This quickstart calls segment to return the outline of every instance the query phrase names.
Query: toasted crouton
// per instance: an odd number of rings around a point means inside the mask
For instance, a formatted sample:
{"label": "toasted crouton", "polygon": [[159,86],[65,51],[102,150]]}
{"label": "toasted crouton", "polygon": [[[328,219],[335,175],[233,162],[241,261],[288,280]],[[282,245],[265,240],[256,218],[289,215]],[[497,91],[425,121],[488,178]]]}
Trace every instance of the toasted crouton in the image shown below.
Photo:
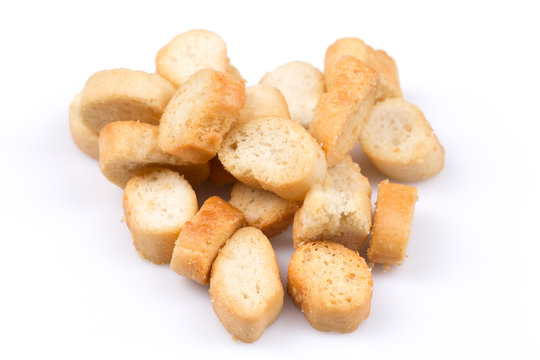
{"label": "toasted crouton", "polygon": [[277,88],[269,86],[259,85],[246,88],[246,101],[244,106],[240,111],[238,121],[234,124],[239,124],[262,117],[272,116],[286,118],[290,118],[290,116],[287,104],[282,94]]}
{"label": "toasted crouton", "polygon": [[69,125],[72,138],[75,144],[82,152],[95,159],[99,159],[98,138],[99,134],[89,128],[89,126],[83,121],[79,111],[80,95],[79,93],[71,103],[69,109]]}

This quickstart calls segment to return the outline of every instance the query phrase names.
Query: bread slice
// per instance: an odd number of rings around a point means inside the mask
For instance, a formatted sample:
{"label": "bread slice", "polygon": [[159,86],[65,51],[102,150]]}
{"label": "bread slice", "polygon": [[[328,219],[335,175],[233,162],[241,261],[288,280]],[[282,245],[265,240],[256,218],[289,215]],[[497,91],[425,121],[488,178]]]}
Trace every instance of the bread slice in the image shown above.
{"label": "bread slice", "polygon": [[360,60],[377,72],[380,78],[376,101],[381,101],[387,98],[402,97],[397,67],[394,59],[381,50],[375,50],[371,47],[365,44],[361,39],[355,38],[344,38],[336,40],[327,50],[325,58],[325,80],[328,91],[333,87],[334,77],[336,69],[336,65],[343,56],[351,56]]}
{"label": "bread slice", "polygon": [[221,250],[212,267],[210,286],[210,294],[213,308],[220,321],[233,336],[244,342],[252,343],[261,337],[265,330],[278,316],[282,309],[284,292],[274,251],[269,241],[260,230],[252,227],[245,227],[235,232]]}
{"label": "bread slice", "polygon": [[176,241],[170,266],[172,270],[179,274],[202,284],[209,284],[211,267],[220,249],[233,234],[237,230],[244,225],[244,217],[243,213],[219,197],[214,196],[207,199],[194,217],[185,224]]}
{"label": "bread slice", "polygon": [[415,204],[418,198],[417,191],[415,187],[392,183],[387,180],[383,180],[378,187],[378,192],[371,238],[367,254],[370,261],[374,263],[381,263],[387,265],[401,265],[404,260],[406,248],[409,240],[411,224],[413,219]]}
{"label": "bread slice", "polygon": [[98,137],[99,135],[88,126],[82,119],[80,115],[79,107],[81,95],[79,93],[71,103],[69,108],[69,112],[68,116],[69,120],[69,125],[72,138],[75,144],[82,152],[95,159],[99,159]]}
{"label": "bread slice", "polygon": [[230,203],[244,213],[247,225],[255,227],[259,229],[269,238],[275,237],[287,229],[292,223],[294,215],[300,206],[298,202],[283,199],[271,192],[264,190],[254,188],[240,182],[236,182],[231,191]]}
{"label": "bread slice", "polygon": [[177,88],[191,76],[200,70],[207,68],[225,72],[229,69],[230,64],[227,55],[226,45],[222,38],[210,31],[204,30],[192,30],[181,34],[172,39],[169,43],[159,50],[156,57],[156,72],[172,83]]}
{"label": "bread slice", "polygon": [[140,256],[157,264],[168,263],[171,259],[175,241],[186,222],[196,213],[198,208],[196,194],[186,180],[179,174],[168,169],[157,168],[146,170],[129,180],[124,191],[123,204],[126,222],[131,232],[135,246]]}
{"label": "bread slice", "polygon": [[335,79],[333,88],[321,96],[316,107],[311,133],[321,144],[326,153],[327,160],[329,166],[335,165],[350,153],[360,134],[367,118],[375,101],[378,79],[377,74],[358,59],[346,55],[337,63],[334,75]]}
{"label": "bread slice", "polygon": [[245,82],[245,80],[242,76],[238,69],[234,66],[230,64],[229,64],[227,68],[227,73],[231,74],[236,80],[243,82]]}
{"label": "bread slice", "polygon": [[348,155],[343,161],[329,168],[326,181],[322,184],[315,185],[308,193],[301,208],[296,212],[293,225],[293,240],[295,248],[307,242],[326,240],[337,242],[355,251],[359,251],[367,239],[371,226],[371,189],[367,178],[362,175],[358,166]]}
{"label": "bread slice", "polygon": [[203,164],[195,165],[161,151],[158,146],[158,126],[132,121],[122,121],[109,124],[100,132],[99,143],[100,154],[99,159],[99,165],[102,172],[107,179],[120,187],[124,187],[130,178],[134,176],[141,170],[145,168],[157,166],[165,167],[180,172],[190,183],[194,185],[207,178],[209,174],[209,164]]}
{"label": "bread slice", "polygon": [[296,249],[289,263],[287,289],[289,295],[296,306],[300,308],[311,325],[318,330],[344,333],[356,330],[360,323],[369,316],[371,303],[373,284],[371,271],[362,257],[355,252],[329,240],[304,244]]}
{"label": "bread slice", "polygon": [[82,118],[91,130],[97,133],[107,124],[116,121],[135,120],[152,124],[158,124],[163,111],[176,90],[170,83],[158,75],[144,72],[125,69],[115,69],[97,72],[89,78],[81,94],[80,105],[80,113]]}
{"label": "bread slice", "polygon": [[238,121],[234,124],[238,124],[262,117],[272,116],[284,118],[290,118],[290,116],[287,103],[281,92],[277,88],[269,86],[259,85],[246,88],[246,99],[245,106],[240,111]]}
{"label": "bread slice", "polygon": [[260,85],[266,85],[276,87],[281,91],[287,102],[292,119],[298,122],[308,130],[313,120],[315,107],[319,98],[325,90],[324,77],[320,71],[309,63],[298,61],[293,61],[280,66],[271,72],[267,73],[259,82]]}
{"label": "bread slice", "polygon": [[238,181],[224,168],[219,159],[218,156],[213,157],[208,163],[210,167],[210,174],[208,180],[215,185],[220,186],[234,184]]}
{"label": "bread slice", "polygon": [[370,116],[359,139],[363,149],[374,166],[384,174],[400,181],[418,181],[436,175],[444,168],[444,150],[420,109],[400,98],[393,98],[379,103],[374,107]]}
{"label": "bread slice", "polygon": [[308,190],[315,184],[323,180],[326,172],[326,162],[323,152],[316,142],[301,125],[289,119],[274,117],[265,117],[252,120],[246,123],[234,126],[226,136],[218,155],[225,169],[242,182],[256,188],[268,190],[287,200],[302,201]]}
{"label": "bread slice", "polygon": [[167,106],[161,119],[159,131],[159,146],[164,152],[178,156],[187,161],[198,164],[207,162],[216,155],[217,151],[221,145],[223,136],[228,132],[231,126],[238,116],[239,111],[245,104],[245,90],[244,83],[236,80],[229,74],[209,69],[203,69],[191,76],[178,90]]}

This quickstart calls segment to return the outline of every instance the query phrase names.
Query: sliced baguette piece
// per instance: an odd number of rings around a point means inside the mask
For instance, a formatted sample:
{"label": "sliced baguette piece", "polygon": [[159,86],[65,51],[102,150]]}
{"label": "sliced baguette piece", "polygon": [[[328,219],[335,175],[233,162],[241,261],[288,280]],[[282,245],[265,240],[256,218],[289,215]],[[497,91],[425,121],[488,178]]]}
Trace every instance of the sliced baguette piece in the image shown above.
{"label": "sliced baguette piece", "polygon": [[325,60],[325,82],[328,90],[332,90],[336,68],[336,65],[343,56],[352,56],[360,60],[377,72],[380,77],[380,81],[377,93],[376,101],[381,101],[387,98],[402,97],[397,67],[394,59],[382,50],[375,50],[371,47],[365,44],[363,40],[356,38],[343,38],[335,41],[327,50]]}
{"label": "sliced baguette piece", "polygon": [[209,176],[209,164],[191,164],[177,157],[162,152],[158,146],[158,126],[134,121],[122,121],[109,124],[100,132],[99,143],[100,154],[99,159],[99,165],[102,172],[109,181],[123,188],[131,177],[135,176],[141,169],[157,166],[165,167],[180,172],[194,186]]}
{"label": "sliced baguette piece", "polygon": [[198,208],[196,195],[189,183],[179,174],[168,169],[160,168],[144,170],[136,176],[130,179],[124,190],[123,204],[126,222],[131,232],[135,246],[141,257],[157,264],[168,263],[171,259],[175,241],[186,222],[196,213]]}
{"label": "sliced baguette piece", "polygon": [[90,77],[81,93],[80,106],[80,115],[89,128],[97,133],[107,124],[116,121],[135,120],[152,124],[158,124],[163,111],[176,90],[169,82],[158,75],[139,71],[135,71],[121,68],[119,69],[99,71]]}
{"label": "sliced baguette piece", "polygon": [[284,199],[273,193],[268,191],[254,188],[238,181],[233,187],[231,191],[230,203],[244,213],[247,225],[255,227],[259,229],[269,238],[275,237],[287,229],[292,224],[295,213],[301,205],[298,202]]}
{"label": "sliced baguette piece", "polygon": [[159,50],[156,57],[156,72],[172,83],[177,88],[191,76],[198,71],[207,68],[225,72],[229,70],[230,64],[227,55],[226,45],[222,38],[210,31],[206,30],[192,30],[181,34],[172,39],[169,43]]}
{"label": "sliced baguette piece", "polygon": [[404,181],[418,181],[438,174],[444,168],[444,150],[435,134],[419,108],[400,98],[393,98],[379,103],[374,107],[359,139],[361,146],[374,166],[384,174],[397,180]]}
{"label": "sliced baguette piece", "polygon": [[224,168],[219,159],[218,156],[213,157],[208,163],[210,167],[210,174],[208,180],[215,185],[220,186],[234,184],[238,181]]}
{"label": "sliced baguette piece", "polygon": [[327,160],[329,166],[335,165],[345,157],[352,149],[358,138],[374,104],[378,81],[378,75],[361,61],[349,56],[345,56],[336,64],[334,87],[320,97],[315,111],[314,120],[310,132],[321,144],[326,153]]}
{"label": "sliced baguette piece", "polygon": [[300,308],[311,325],[316,329],[323,331],[332,331],[342,333],[352,332],[369,316],[372,296],[373,284],[371,271],[362,257],[355,252],[339,244],[329,241],[320,241],[305,244],[297,248],[290,261],[288,271],[287,291],[296,306]]}
{"label": "sliced baguette piece", "polygon": [[189,162],[198,164],[208,162],[217,152],[221,145],[223,137],[229,130],[231,126],[238,116],[239,111],[245,104],[245,90],[244,83],[236,80],[232,75],[210,69],[203,69],[194,74],[180,87],[167,106],[162,116],[159,128],[159,146],[165,152],[179,157]]}
{"label": "sliced baguette piece", "polygon": [[253,187],[270,191],[287,200],[302,201],[306,193],[314,184],[323,181],[326,171],[326,163],[323,151],[316,142],[304,128],[293,120],[275,117],[265,117],[252,120],[246,123],[235,126],[227,134],[218,155],[225,169],[242,182]]}
{"label": "sliced baguette piece", "polygon": [[414,187],[389,182],[388,180],[383,180],[378,187],[378,192],[371,238],[369,247],[367,253],[370,262],[388,265],[401,265],[405,258],[405,253],[410,235],[410,230],[413,218],[415,204],[418,198],[417,189]]}
{"label": "sliced baguette piece", "polygon": [[212,267],[210,285],[210,294],[213,308],[219,320],[233,336],[244,342],[251,343],[260,338],[267,327],[273,323],[281,311],[283,303],[284,292],[274,251],[269,241],[260,230],[252,227],[245,227],[235,232],[220,251]]}
{"label": "sliced baguette piece", "polygon": [[244,225],[244,216],[242,212],[217,196],[214,196],[207,199],[195,216],[185,224],[176,241],[170,265],[171,269],[177,273],[183,276],[205,285],[209,283],[211,267],[220,249],[233,234],[233,233]]}
{"label": "sliced baguette piece", "polygon": [[308,63],[299,61],[294,61],[281,65],[274,70],[264,75],[258,84],[276,87],[281,91],[287,102],[292,119],[298,122],[308,130],[313,120],[314,112],[317,102],[319,98],[325,90],[324,77],[320,70]]}
{"label": "sliced baguette piece", "polygon": [[85,123],[80,115],[79,107],[81,95],[79,93],[70,104],[68,117],[71,136],[75,144],[82,152],[95,159],[99,159],[98,136],[100,135],[94,131]]}
{"label": "sliced baguette piece", "polygon": [[272,116],[284,118],[290,118],[290,116],[287,103],[280,90],[274,87],[262,85],[257,85],[246,88],[246,99],[245,106],[240,111],[238,121],[234,124],[239,124],[262,117]]}
{"label": "sliced baguette piece", "polygon": [[303,205],[295,214],[293,226],[293,240],[295,248],[309,242],[327,240],[339,243],[355,251],[359,251],[367,240],[371,226],[371,190],[368,179],[361,174],[359,167],[348,155],[344,160],[328,169],[328,175],[325,182],[314,186],[305,197]]}

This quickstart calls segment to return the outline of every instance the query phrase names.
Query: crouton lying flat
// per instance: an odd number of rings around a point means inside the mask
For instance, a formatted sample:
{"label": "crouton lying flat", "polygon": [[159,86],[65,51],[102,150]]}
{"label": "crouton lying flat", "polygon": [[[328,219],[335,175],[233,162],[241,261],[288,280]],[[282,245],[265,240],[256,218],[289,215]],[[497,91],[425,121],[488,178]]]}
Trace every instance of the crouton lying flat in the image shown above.
{"label": "crouton lying flat", "polygon": [[131,232],[135,246],[140,256],[157,264],[168,263],[171,259],[175,241],[184,225],[197,211],[198,206],[195,193],[187,181],[179,174],[171,170],[157,168],[144,171],[130,180],[124,191],[123,207],[127,224]]}
{"label": "crouton lying flat", "polygon": [[393,98],[379,103],[374,107],[370,116],[359,139],[361,145],[373,165],[384,174],[400,181],[418,181],[436,175],[444,168],[444,150],[420,109],[400,98]]}
{"label": "crouton lying flat", "polygon": [[282,309],[284,292],[274,251],[269,241],[260,230],[252,227],[247,227],[239,230],[229,239],[218,255],[212,267],[210,283],[210,294],[213,308],[220,321],[231,334],[243,342],[253,342],[260,338],[265,330],[278,316]]}
{"label": "crouton lying flat", "polygon": [[344,333],[353,331],[369,316],[371,303],[373,284],[371,272],[364,259],[355,252],[339,244],[329,241],[319,241],[305,244],[297,248],[290,261],[288,271],[287,291],[296,306],[300,308],[311,325],[318,330]]}
{"label": "crouton lying flat", "polygon": [[163,111],[176,90],[170,83],[158,75],[144,72],[125,69],[101,70],[90,77],[81,93],[80,105],[80,114],[83,120],[93,132],[99,133],[102,128],[109,123],[118,121],[135,120],[152,124],[158,124]]}
{"label": "crouton lying flat", "polygon": [[132,121],[122,121],[109,124],[100,132],[99,143],[100,154],[99,159],[99,165],[102,172],[107,179],[120,187],[124,187],[130,178],[134,176],[141,170],[145,168],[157,166],[165,167],[182,173],[189,182],[194,185],[207,178],[209,174],[209,164],[203,164],[196,165],[189,163],[177,157],[164,153],[158,146],[158,126]]}
{"label": "crouton lying flat", "polygon": [[156,72],[172,83],[177,88],[191,76],[198,71],[207,68],[225,72],[229,70],[234,73],[230,66],[225,43],[221,37],[211,31],[203,30],[192,30],[181,34],[172,39],[169,43],[159,50],[156,57]]}
{"label": "crouton lying flat", "polygon": [[75,144],[82,152],[95,159],[99,159],[98,138],[99,134],[89,128],[89,127],[82,119],[79,112],[80,94],[78,94],[74,99],[70,105],[68,119],[69,117],[69,125],[72,138]]}
{"label": "crouton lying flat", "polygon": [[399,184],[391,183],[387,180],[383,180],[378,187],[378,192],[371,238],[367,254],[370,261],[376,263],[380,263],[388,265],[401,265],[404,260],[406,248],[409,240],[411,224],[413,219],[414,211],[414,207],[418,197],[416,188]]}
{"label": "crouton lying flat", "polygon": [[270,191],[287,200],[302,201],[306,193],[314,184],[323,181],[326,171],[326,163],[323,151],[316,142],[302,126],[293,120],[274,117],[263,117],[233,127],[225,137],[223,144],[218,154],[220,160],[227,171],[240,181],[253,187]]}
{"label": "crouton lying flat", "polygon": [[287,102],[280,91],[277,88],[269,86],[259,85],[246,88],[246,101],[244,107],[240,110],[239,117],[235,125],[238,124],[262,117],[272,116],[284,118],[290,118]]}
{"label": "crouton lying flat", "polygon": [[244,83],[236,80],[229,74],[209,69],[204,69],[197,72],[182,84],[165,109],[159,125],[159,146],[165,152],[179,157],[189,162],[198,164],[208,162],[217,152],[221,145],[223,137],[229,130],[231,126],[238,116],[239,111],[245,104],[245,92]]}
{"label": "crouton lying flat", "polygon": [[321,144],[326,153],[327,161],[329,166],[336,164],[349,154],[358,138],[374,104],[378,80],[377,74],[358,59],[347,56],[340,59],[336,66],[335,77],[333,88],[321,96],[317,104],[313,122],[310,132]]}
{"label": "crouton lying flat", "polygon": [[281,91],[287,102],[292,119],[298,122],[307,129],[309,128],[313,120],[316,105],[319,98],[325,90],[324,77],[322,73],[316,68],[310,64],[299,61],[293,61],[280,66],[271,72],[267,73],[259,82],[260,85],[274,86]]}
{"label": "crouton lying flat", "polygon": [[237,230],[244,225],[244,216],[242,212],[218,197],[214,196],[207,199],[195,216],[185,224],[176,241],[170,266],[172,270],[179,274],[202,284],[208,284],[210,277],[210,270],[219,250],[232,235]]}

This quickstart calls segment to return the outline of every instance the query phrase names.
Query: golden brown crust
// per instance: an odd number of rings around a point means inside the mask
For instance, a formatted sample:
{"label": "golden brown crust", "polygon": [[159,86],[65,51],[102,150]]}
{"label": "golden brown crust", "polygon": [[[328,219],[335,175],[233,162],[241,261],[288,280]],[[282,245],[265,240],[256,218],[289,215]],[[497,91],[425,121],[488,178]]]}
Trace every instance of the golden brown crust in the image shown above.
{"label": "golden brown crust", "polygon": [[377,199],[370,243],[367,254],[370,261],[376,263],[380,263],[390,265],[401,265],[404,260],[406,248],[410,237],[410,229],[414,213],[414,205],[418,198],[417,193],[417,189],[413,187],[399,184],[391,183],[387,180],[383,180],[378,187],[378,195]]}
{"label": "golden brown crust", "polygon": [[79,93],[74,99],[70,105],[68,114],[70,131],[73,140],[75,144],[82,152],[95,159],[99,159],[98,134],[89,128],[87,124],[81,118],[79,109],[80,97],[81,97]]}
{"label": "golden brown crust", "polygon": [[186,223],[179,235],[175,245],[170,266],[172,270],[183,276],[191,279],[202,284],[208,284],[209,282],[211,267],[217,255],[219,250],[232,235],[237,230],[244,225],[244,216],[242,212],[218,197],[214,196],[207,199],[198,212],[191,220]]}

